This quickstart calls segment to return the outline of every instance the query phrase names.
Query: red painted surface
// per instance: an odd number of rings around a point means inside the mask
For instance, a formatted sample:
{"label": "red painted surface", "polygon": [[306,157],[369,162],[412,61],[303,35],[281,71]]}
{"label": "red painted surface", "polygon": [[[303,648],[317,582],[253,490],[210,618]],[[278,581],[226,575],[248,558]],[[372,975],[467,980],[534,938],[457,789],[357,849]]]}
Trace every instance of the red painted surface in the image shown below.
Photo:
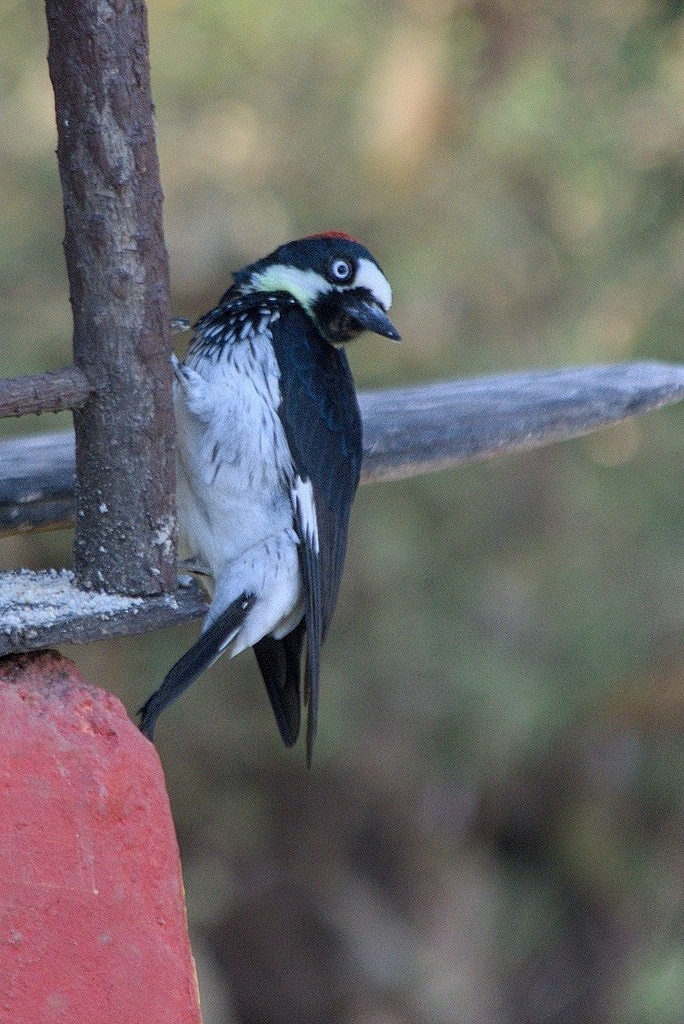
{"label": "red painted surface", "polygon": [[115,696],[85,684],[73,664],[52,651],[0,659],[0,1023],[8,1024],[200,1024],[195,972],[187,932],[179,854],[160,763],[152,745],[140,734]]}

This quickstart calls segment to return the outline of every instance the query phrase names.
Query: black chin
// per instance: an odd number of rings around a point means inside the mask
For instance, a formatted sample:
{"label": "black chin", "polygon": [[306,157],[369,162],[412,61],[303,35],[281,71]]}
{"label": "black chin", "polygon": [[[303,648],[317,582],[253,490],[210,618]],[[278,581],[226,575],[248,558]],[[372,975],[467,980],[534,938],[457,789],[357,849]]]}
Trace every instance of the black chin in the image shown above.
{"label": "black chin", "polygon": [[398,341],[400,336],[384,310],[366,289],[355,289],[350,291],[331,292],[321,297],[314,307],[313,314],[321,332],[327,340],[335,344],[342,344],[353,340],[366,330]]}

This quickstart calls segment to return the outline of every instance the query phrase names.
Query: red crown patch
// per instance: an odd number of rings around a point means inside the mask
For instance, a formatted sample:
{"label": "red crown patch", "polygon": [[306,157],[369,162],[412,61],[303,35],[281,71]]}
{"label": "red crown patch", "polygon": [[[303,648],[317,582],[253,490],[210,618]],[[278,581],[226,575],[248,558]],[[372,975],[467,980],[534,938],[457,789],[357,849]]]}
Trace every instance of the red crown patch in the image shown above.
{"label": "red crown patch", "polygon": [[340,231],[328,231],[326,232],[317,233],[306,237],[306,239],[338,238],[360,244],[359,240],[347,233]]}

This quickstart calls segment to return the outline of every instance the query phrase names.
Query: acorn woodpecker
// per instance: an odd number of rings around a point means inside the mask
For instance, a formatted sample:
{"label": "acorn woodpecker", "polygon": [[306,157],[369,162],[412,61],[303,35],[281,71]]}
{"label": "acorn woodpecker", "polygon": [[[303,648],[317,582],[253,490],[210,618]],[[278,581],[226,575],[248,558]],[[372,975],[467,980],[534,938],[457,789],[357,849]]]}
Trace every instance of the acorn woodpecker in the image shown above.
{"label": "acorn woodpecker", "polygon": [[141,730],[152,740],[158,714],[226,651],[232,656],[253,647],[283,741],[289,747],[297,741],[300,727],[302,651],[306,650],[302,697],[308,709],[306,755],[310,765],[317,720],[321,647],[336,603],[346,550],[349,513],[358,484],[362,455],[362,428],[356,392],[343,345],[367,330],[396,341],[400,337],[387,315],[392,299],[390,286],[378,264],[365,247],[345,233],[329,232],[290,242],[233,275],[234,282],[215,307],[198,321],[184,361],[175,361],[174,402],[177,427],[177,509],[182,565],[207,577],[212,600],[198,640],[174,666],[141,710]]}

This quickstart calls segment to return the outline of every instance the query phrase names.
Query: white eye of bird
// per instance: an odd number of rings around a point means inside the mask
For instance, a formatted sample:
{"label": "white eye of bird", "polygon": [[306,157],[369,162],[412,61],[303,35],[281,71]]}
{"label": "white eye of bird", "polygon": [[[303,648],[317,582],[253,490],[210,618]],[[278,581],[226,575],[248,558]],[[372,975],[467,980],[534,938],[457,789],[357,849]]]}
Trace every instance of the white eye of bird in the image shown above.
{"label": "white eye of bird", "polygon": [[354,267],[352,262],[346,259],[338,257],[331,260],[328,269],[329,280],[334,283],[344,283],[348,281],[352,278],[354,271]]}

